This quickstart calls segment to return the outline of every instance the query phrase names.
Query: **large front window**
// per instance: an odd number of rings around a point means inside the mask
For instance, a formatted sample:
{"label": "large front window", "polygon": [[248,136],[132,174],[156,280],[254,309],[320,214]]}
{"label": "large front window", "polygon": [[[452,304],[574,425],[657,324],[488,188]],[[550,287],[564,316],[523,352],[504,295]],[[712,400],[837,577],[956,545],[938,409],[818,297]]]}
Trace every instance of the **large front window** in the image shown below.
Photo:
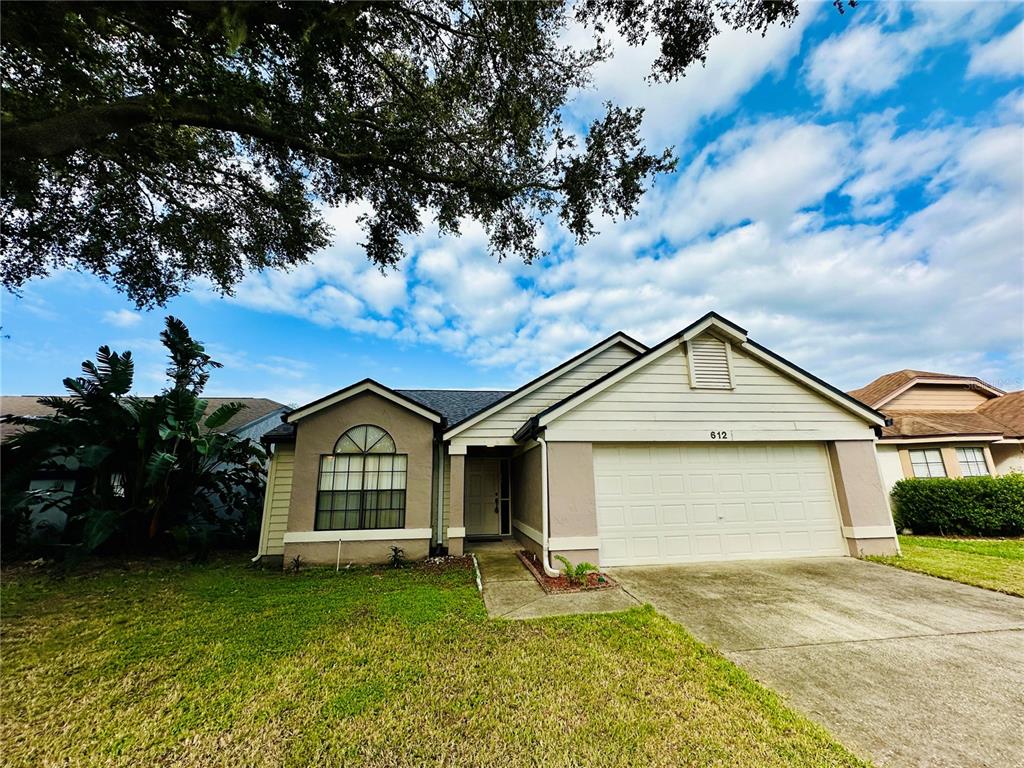
{"label": "large front window", "polygon": [[361,425],[348,430],[336,443],[333,454],[321,455],[315,526],[316,530],[334,530],[404,528],[407,469],[407,455],[397,454],[394,441],[387,432],[373,425]]}

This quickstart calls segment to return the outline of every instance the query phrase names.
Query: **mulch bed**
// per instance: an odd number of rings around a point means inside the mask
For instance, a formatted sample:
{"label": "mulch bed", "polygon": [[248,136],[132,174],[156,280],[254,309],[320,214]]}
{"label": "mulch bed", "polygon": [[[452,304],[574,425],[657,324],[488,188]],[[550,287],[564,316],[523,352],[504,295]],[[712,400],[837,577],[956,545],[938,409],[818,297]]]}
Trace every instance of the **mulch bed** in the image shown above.
{"label": "mulch bed", "polygon": [[563,575],[556,577],[549,576],[544,572],[541,562],[534,553],[523,550],[517,552],[518,558],[532,574],[546,593],[570,593],[605,589],[618,586],[608,575],[598,572],[587,573],[586,583],[582,585],[571,582]]}

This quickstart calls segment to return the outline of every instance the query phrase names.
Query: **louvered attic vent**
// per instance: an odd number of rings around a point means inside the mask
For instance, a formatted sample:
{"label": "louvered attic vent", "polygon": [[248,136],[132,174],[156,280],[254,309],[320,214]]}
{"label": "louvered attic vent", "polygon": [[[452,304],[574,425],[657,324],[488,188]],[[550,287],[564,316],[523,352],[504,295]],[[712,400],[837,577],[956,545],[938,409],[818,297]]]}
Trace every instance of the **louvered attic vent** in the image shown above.
{"label": "louvered attic vent", "polygon": [[731,351],[727,343],[709,335],[687,341],[687,355],[691,386],[695,388],[722,389],[732,389],[733,385],[730,355]]}

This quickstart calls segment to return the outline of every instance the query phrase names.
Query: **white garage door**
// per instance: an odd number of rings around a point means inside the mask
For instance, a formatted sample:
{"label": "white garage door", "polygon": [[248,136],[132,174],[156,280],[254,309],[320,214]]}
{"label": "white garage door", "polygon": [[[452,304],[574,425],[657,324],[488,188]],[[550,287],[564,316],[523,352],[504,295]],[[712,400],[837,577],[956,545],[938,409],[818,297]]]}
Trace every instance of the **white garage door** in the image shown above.
{"label": "white garage door", "polygon": [[836,555],[847,555],[826,452],[821,443],[703,444],[641,444],[593,446],[601,566]]}

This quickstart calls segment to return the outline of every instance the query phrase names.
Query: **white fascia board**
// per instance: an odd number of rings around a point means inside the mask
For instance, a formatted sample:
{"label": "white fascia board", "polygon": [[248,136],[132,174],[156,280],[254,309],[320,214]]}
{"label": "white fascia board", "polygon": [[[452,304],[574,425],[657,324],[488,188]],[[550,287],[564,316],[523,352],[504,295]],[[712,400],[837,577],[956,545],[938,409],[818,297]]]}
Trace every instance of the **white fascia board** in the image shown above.
{"label": "white fascia board", "polygon": [[1020,442],[1018,441],[1006,441],[999,435],[976,435],[965,434],[961,435],[941,436],[904,437],[882,438],[878,441],[878,445],[915,445],[933,443],[985,443]]}
{"label": "white fascia board", "polygon": [[647,351],[625,336],[617,333],[585,355],[571,359],[555,368],[529,385],[498,402],[464,422],[444,433],[443,440],[448,441],[465,430],[486,419],[569,371],[575,368],[618,343],[629,347],[639,354]]}
{"label": "white fascia board", "polygon": [[662,347],[646,354],[643,358],[632,361],[622,366],[604,380],[562,404],[561,406],[539,418],[537,427],[543,427],[587,400],[617,383],[627,376],[665,355],[680,348],[680,343],[676,338],[664,343]]}
{"label": "white fascia board", "polygon": [[920,384],[937,385],[960,386],[987,392],[995,396],[1001,396],[1006,394],[1005,392],[990,386],[979,380],[969,378],[957,379],[917,377],[906,383],[896,390],[889,394],[874,407],[878,410],[897,397],[903,394],[916,385]]}
{"label": "white fascia board", "polygon": [[769,367],[781,372],[850,412],[880,427],[885,425],[885,418],[875,414],[865,407],[861,407],[823,386],[813,379],[773,356],[766,354],[751,344],[744,342],[741,346],[745,354],[748,354]]}
{"label": "white fascia board", "polygon": [[430,539],[432,531],[429,527],[420,529],[374,529],[352,530],[337,530],[286,532],[283,539],[285,543],[357,542]]}
{"label": "white fascia board", "polygon": [[712,328],[718,332],[742,344],[748,339],[746,335],[712,317],[710,317],[687,331],[681,336],[680,340],[685,342],[695,338]]}
{"label": "white fascia board", "polygon": [[361,382],[307,406],[292,411],[287,417],[287,423],[294,423],[300,419],[362,393],[369,392],[388,400],[435,423],[440,423],[441,419],[440,415],[433,413],[373,382]]}

